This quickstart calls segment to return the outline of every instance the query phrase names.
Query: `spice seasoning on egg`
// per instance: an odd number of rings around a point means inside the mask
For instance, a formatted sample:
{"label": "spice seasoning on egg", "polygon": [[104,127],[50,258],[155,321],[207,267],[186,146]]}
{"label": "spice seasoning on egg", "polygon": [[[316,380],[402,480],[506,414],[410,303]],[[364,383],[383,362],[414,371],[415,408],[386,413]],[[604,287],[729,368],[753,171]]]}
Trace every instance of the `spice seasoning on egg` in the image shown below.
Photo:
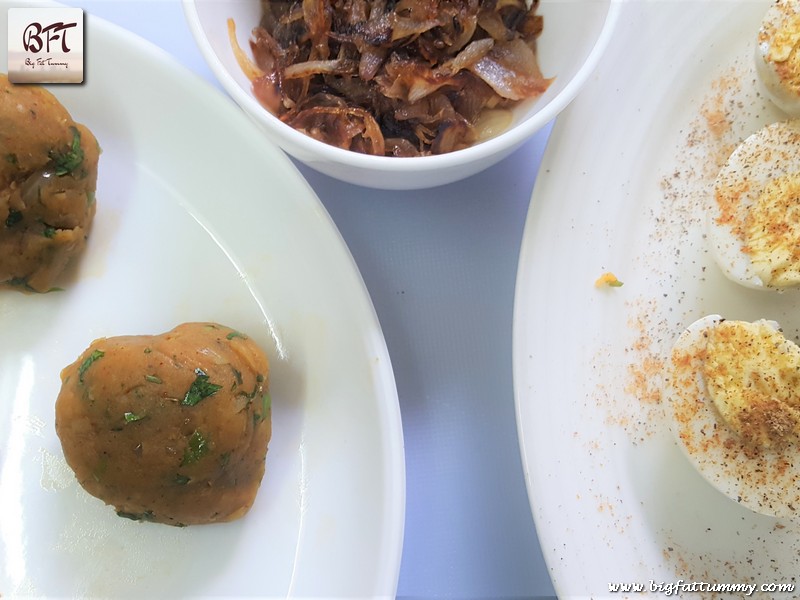
{"label": "spice seasoning on egg", "polygon": [[795,392],[800,382],[800,348],[781,334],[776,323],[764,320],[753,322],[727,321],[716,315],[709,315],[693,323],[677,339],[671,352],[671,367],[666,394],[668,422],[680,445],[692,463],[709,482],[730,498],[756,512],[779,517],[793,517],[800,506],[800,466],[794,459],[800,427],[800,397]]}
{"label": "spice seasoning on egg", "polygon": [[797,248],[800,237],[800,227],[797,223],[800,206],[797,201],[800,188],[800,120],[795,119],[768,124],[747,137],[733,152],[722,167],[714,184],[712,200],[709,204],[708,239],[716,262],[729,279],[747,287],[762,289],[781,289],[800,285],[800,252]]}

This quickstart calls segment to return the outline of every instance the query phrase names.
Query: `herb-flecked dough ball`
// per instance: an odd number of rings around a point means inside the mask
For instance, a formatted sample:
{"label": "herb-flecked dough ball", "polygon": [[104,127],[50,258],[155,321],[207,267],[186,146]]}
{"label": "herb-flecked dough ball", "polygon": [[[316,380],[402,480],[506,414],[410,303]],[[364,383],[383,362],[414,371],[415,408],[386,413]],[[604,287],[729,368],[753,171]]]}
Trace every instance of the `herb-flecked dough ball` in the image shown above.
{"label": "herb-flecked dough ball", "polygon": [[69,113],[52,94],[43,87],[10,83],[6,75],[0,73],[0,283],[14,284],[39,292],[49,291],[73,258],[82,253],[96,209],[95,194],[100,150],[96,139],[88,128],[73,121]]}
{"label": "herb-flecked dough ball", "polygon": [[161,335],[124,336],[98,339],[61,373],[62,386],[56,402],[56,428],[66,459],[81,485],[91,494],[114,506],[119,516],[180,526],[229,521],[243,516],[252,506],[265,471],[265,460],[271,432],[271,403],[268,391],[269,360],[253,340],[236,330],[214,323],[184,323]]}

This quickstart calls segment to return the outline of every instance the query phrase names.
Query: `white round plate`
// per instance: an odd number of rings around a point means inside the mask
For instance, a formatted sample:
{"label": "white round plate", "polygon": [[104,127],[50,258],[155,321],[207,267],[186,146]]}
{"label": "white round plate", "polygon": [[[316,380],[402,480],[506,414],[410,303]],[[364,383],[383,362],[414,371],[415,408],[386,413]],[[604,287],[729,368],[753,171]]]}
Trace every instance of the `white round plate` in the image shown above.
{"label": "white round plate", "polygon": [[[273,147],[233,103],[158,49],[123,30],[86,15],[86,84],[50,86],[76,119],[93,129],[102,147],[96,217],[86,252],[64,290],[38,295],[0,289],[0,595],[4,597],[392,597],[396,591],[404,524],[404,459],[400,416],[392,369],[380,326],[353,259],[319,200],[281,151]],[[249,514],[233,523],[179,528],[128,521],[82,490],[65,462],[54,429],[54,402],[60,386],[59,372],[97,337],[161,332],[192,320],[215,320],[250,334],[270,356],[273,430],[264,482]],[[0,31],[6,31],[7,2],[0,2]]]}
{"label": "white round plate", "polygon": [[[521,250],[514,313],[514,373],[520,443],[534,519],[556,591],[564,598],[620,597],[621,586],[639,586],[654,597],[677,592],[693,597],[714,597],[712,585],[763,585],[770,596],[777,585],[793,586],[800,567],[800,526],[755,514],[718,492],[696,472],[672,438],[663,409],[662,387],[670,348],[682,329],[701,316],[717,312],[727,318],[774,318],[794,340],[800,330],[800,295],[795,291],[778,295],[745,289],[727,280],[713,261],[704,238],[705,207],[717,169],[739,141],[766,123],[786,118],[761,96],[756,83],[753,56],[759,22],[769,2],[623,2],[616,34],[590,83],[555,123],[532,197]],[[595,280],[609,270],[623,282],[622,287],[595,288]]]}

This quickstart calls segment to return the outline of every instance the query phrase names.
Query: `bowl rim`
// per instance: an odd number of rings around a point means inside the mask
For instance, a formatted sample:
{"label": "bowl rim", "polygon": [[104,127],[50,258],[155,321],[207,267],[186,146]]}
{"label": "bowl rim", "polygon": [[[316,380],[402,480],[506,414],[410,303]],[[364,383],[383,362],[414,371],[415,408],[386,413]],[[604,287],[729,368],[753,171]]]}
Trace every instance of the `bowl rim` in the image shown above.
{"label": "bowl rim", "polygon": [[[346,164],[350,167],[402,173],[426,172],[447,169],[460,165],[479,162],[486,157],[502,153],[521,144],[560,114],[576,96],[595,69],[610,42],[618,20],[623,0],[609,0],[608,10],[600,32],[586,59],[575,75],[560,92],[529,118],[496,136],[468,147],[444,154],[410,157],[376,156],[339,148],[308,136],[283,122],[261,105],[253,95],[247,92],[239,85],[211,47],[197,11],[198,0],[181,0],[185,17],[195,42],[207,64],[221,86],[245,112],[260,125],[276,135],[271,140],[289,154],[296,155],[279,141],[284,138],[292,148],[308,148],[306,152],[315,154],[314,162],[325,162]],[[302,162],[309,162],[309,157],[297,156]]]}

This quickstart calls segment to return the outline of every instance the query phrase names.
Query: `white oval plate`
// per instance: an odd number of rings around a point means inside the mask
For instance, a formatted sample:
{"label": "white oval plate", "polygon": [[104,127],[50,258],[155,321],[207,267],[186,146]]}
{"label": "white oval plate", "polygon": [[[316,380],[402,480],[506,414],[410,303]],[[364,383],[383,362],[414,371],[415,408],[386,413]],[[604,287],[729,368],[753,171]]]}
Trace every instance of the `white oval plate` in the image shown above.
{"label": "white oval plate", "polygon": [[[98,210],[88,248],[65,291],[36,295],[0,289],[0,595],[7,597],[244,597],[393,597],[397,586],[404,519],[404,459],[400,416],[392,369],[380,326],[354,262],[323,206],[286,157],[270,144],[234,104],[155,47],[114,26],[87,15],[85,85],[50,87],[77,120],[91,127],[103,149],[97,195]],[[253,508],[245,518],[229,524],[177,528],[125,520],[81,489],[65,462],[54,429],[54,402],[60,386],[59,372],[97,337],[136,333],[158,333],[191,320],[214,320],[248,333],[266,349],[272,364],[273,432],[266,475]],[[0,2],[0,31],[5,31],[8,2]],[[0,48],[0,63],[5,64],[5,48]]]}
{"label": "white oval plate", "polygon": [[[534,190],[521,249],[514,313],[514,373],[519,435],[533,515],[556,591],[563,597],[616,597],[609,586],[631,584],[662,598],[672,584],[674,592],[710,591],[699,584],[791,584],[799,568],[800,527],[755,514],[713,489],[692,467],[671,437],[662,408],[661,388],[670,347],[683,328],[702,315],[718,312],[728,318],[775,318],[795,340],[800,326],[800,294],[775,295],[741,288],[728,281],[714,263],[704,241],[704,206],[719,164],[740,140],[764,124],[784,117],[761,97],[755,84],[753,53],[758,24],[769,2],[623,2],[617,32],[593,79],[555,124]],[[609,270],[623,282],[623,287],[597,289],[594,280]]]}

